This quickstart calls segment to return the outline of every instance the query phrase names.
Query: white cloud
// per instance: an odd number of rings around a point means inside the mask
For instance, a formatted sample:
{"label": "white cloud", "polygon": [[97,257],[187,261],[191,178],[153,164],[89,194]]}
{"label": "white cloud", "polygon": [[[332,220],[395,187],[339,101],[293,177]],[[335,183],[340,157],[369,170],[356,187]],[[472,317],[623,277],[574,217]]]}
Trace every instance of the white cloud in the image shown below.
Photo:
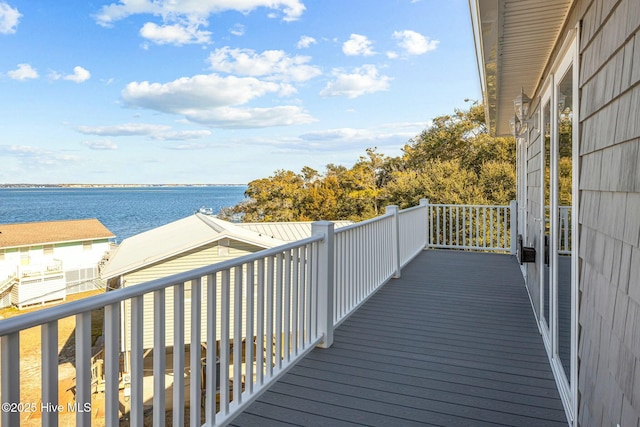
{"label": "white cloud", "polygon": [[31,65],[27,64],[18,64],[18,68],[14,70],[8,72],[7,74],[11,79],[18,80],[37,79],[39,76],[37,71]]}
{"label": "white cloud", "polygon": [[73,70],[73,74],[62,74],[52,70],[49,74],[49,78],[53,80],[59,80],[61,79],[71,81],[78,83],[82,83],[90,79],[91,75],[89,71],[84,68],[80,66],[76,66]]}
{"label": "white cloud", "polygon": [[108,126],[80,126],[76,128],[80,133],[92,135],[105,136],[149,136],[160,133],[170,131],[171,127],[166,125],[162,125],[138,123],[129,123],[125,124]]}
{"label": "white cloud", "polygon": [[438,40],[433,40],[417,32],[410,30],[405,30],[403,31],[396,31],[392,34],[394,39],[399,40],[398,45],[401,48],[409,55],[420,55],[436,49],[439,42]]}
{"label": "white cloud", "polygon": [[256,128],[280,126],[286,126],[310,123],[315,121],[315,119],[298,106],[278,106],[267,108],[247,108],[221,107],[212,109],[194,110],[185,112],[185,116],[191,121],[211,126],[223,128]]}
{"label": "white cloud", "polygon": [[210,145],[206,144],[198,143],[184,143],[182,144],[178,144],[168,147],[168,149],[181,151],[185,151],[200,150],[210,148]]}
{"label": "white cloud", "polygon": [[47,167],[65,164],[79,160],[79,157],[62,153],[57,151],[47,150],[39,147],[26,145],[0,145],[0,156],[9,156],[19,158],[25,167],[31,169],[35,169],[41,166]]}
{"label": "white cloud", "polygon": [[295,138],[283,139],[265,139],[253,142],[258,145],[271,146],[283,153],[313,153],[314,158],[319,158],[326,153],[330,153],[331,157],[324,162],[329,163],[349,165],[363,153],[366,148],[377,147],[381,153],[388,155],[400,155],[402,147],[412,138],[419,134],[424,127],[425,123],[413,122],[403,123],[386,123],[369,128],[332,128],[304,133]]}
{"label": "white cloud", "polygon": [[194,24],[184,25],[180,24],[164,25],[158,25],[151,22],[146,22],[139,32],[142,37],[160,45],[165,44],[171,44],[179,46],[186,44],[207,44],[211,42],[211,32],[199,30],[198,25]]}
{"label": "white cloud", "polygon": [[305,36],[301,36],[300,40],[297,42],[296,47],[299,49],[308,48],[313,44],[317,44],[317,42],[315,38],[309,36],[303,35]]}
{"label": "white cloud", "polygon": [[13,8],[5,2],[0,2],[0,34],[12,34],[16,32],[17,26],[19,22],[21,15],[17,8]]}
{"label": "white cloud", "polygon": [[[332,128],[308,132],[295,137],[276,137],[266,138],[262,137],[243,139],[244,144],[263,146],[275,153],[299,153],[307,155],[311,154],[314,159],[325,159],[317,161],[317,165],[320,169],[327,163],[351,165],[363,152],[366,148],[377,147],[381,153],[388,155],[400,155],[402,147],[412,138],[419,134],[426,124],[418,122],[401,122],[399,123],[386,123],[368,128]],[[328,153],[330,157],[322,157]]]}
{"label": "white cloud", "polygon": [[230,128],[247,128],[288,125],[312,122],[313,118],[298,106],[280,106],[268,108],[240,108],[240,106],[256,98],[281,91],[283,86],[273,82],[264,81],[251,77],[220,76],[216,74],[185,77],[166,83],[133,82],[128,84],[122,93],[122,98],[128,106],[146,108],[166,113],[181,115],[191,121],[217,127]]}
{"label": "white cloud", "polygon": [[241,24],[236,24],[231,28],[230,27],[229,31],[232,35],[239,36],[243,36],[245,33],[245,26]]}
{"label": "white cloud", "polygon": [[187,130],[183,131],[178,131],[162,132],[153,134],[151,138],[158,140],[183,141],[201,139],[209,136],[213,133],[208,130]]}
{"label": "white cloud", "polygon": [[257,97],[278,91],[280,87],[277,83],[263,81],[250,77],[222,77],[216,74],[183,77],[168,83],[133,82],[128,84],[122,92],[122,98],[129,105],[152,109],[165,112],[182,114],[191,110],[216,108],[226,106],[244,104]]}
{"label": "white cloud", "polygon": [[280,50],[269,50],[258,53],[250,49],[233,49],[229,47],[223,47],[212,52],[208,59],[212,70],[233,74],[258,77],[265,76],[275,80],[302,82],[315,77],[321,74],[321,70],[317,67],[309,65],[311,57],[297,55],[292,57]]}
{"label": "white cloud", "polygon": [[416,136],[424,126],[422,123],[391,123],[378,126],[374,128],[343,128],[329,129],[311,132],[300,135],[300,139],[309,142],[331,142],[347,144],[368,142],[378,145],[385,145],[390,142],[398,146],[402,146],[411,138]]}
{"label": "white cloud", "polygon": [[102,26],[111,26],[114,22],[135,14],[150,14],[162,17],[165,22],[177,22],[184,20],[203,23],[211,14],[227,11],[237,11],[243,13],[248,13],[258,8],[262,7],[282,12],[284,21],[295,21],[303,14],[305,7],[301,0],[184,0],[180,1],[170,0],[119,0],[118,2],[103,6],[100,11],[95,17],[97,22]]}
{"label": "white cloud", "polygon": [[324,97],[331,96],[345,96],[349,98],[355,98],[367,94],[388,90],[391,78],[384,75],[380,75],[377,69],[374,65],[366,65],[356,68],[351,74],[340,70],[334,70],[335,80],[328,83],[324,89],[319,94]]}
{"label": "white cloud", "polygon": [[119,147],[116,144],[109,140],[96,140],[92,141],[84,141],[81,143],[89,148],[89,149],[94,150],[115,150]]}
{"label": "white cloud", "polygon": [[[123,136],[147,136],[155,140],[165,140],[182,141],[200,139],[205,138],[213,133],[209,130],[191,130],[175,131],[169,126],[165,125],[138,123],[127,123],[118,125],[104,126],[80,126],[76,128],[78,132],[89,135],[118,137]],[[94,143],[92,140],[84,144]]]}
{"label": "white cloud", "polygon": [[372,48],[372,43],[366,36],[357,34],[351,34],[350,39],[343,43],[342,49],[344,53],[349,56],[370,56],[375,54]]}
{"label": "white cloud", "polygon": [[67,75],[63,77],[66,81],[67,80],[73,81],[77,83],[81,83],[87,81],[90,77],[91,75],[89,71],[84,68],[80,66],[75,66],[73,70],[73,74]]}

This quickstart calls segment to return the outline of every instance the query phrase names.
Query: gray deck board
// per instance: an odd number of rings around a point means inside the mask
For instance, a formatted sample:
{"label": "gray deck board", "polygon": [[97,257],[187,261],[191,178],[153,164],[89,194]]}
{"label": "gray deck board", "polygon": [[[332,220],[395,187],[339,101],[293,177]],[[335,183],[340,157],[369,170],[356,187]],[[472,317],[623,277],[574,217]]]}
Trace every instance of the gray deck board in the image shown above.
{"label": "gray deck board", "polygon": [[330,349],[315,349],[286,374],[231,424],[237,426],[272,425],[329,426],[357,425],[386,426],[433,425],[448,426],[567,426],[567,421],[517,264],[513,256],[430,250],[422,253],[403,270],[401,278],[390,281],[336,329],[334,344]]}

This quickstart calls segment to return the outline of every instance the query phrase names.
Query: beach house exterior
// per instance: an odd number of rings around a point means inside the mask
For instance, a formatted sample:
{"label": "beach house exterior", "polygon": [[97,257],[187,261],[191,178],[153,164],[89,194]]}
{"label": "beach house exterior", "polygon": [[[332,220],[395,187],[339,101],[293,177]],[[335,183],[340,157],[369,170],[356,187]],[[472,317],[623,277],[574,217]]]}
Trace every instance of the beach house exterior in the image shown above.
{"label": "beach house exterior", "polygon": [[522,268],[531,301],[570,424],[585,426],[636,426],[640,415],[640,22],[640,0],[469,0],[487,122],[492,134],[516,136],[518,151],[518,182],[519,232],[524,246],[535,249],[535,262],[524,263]]}
{"label": "beach house exterior", "polygon": [[[123,290],[81,301],[44,319],[30,316],[2,321],[2,401],[20,403],[19,332],[36,324],[55,331],[54,320],[73,314],[87,322],[89,309],[105,307],[106,424],[118,424],[121,332],[132,336],[131,389],[131,425],[143,425],[143,344],[148,338],[141,321],[131,324],[132,333],[117,326],[122,305],[131,304],[139,320],[151,310],[155,323],[173,326],[178,342],[201,343],[201,335],[180,333],[189,321],[195,330],[208,328],[208,343],[221,342],[220,349],[207,347],[208,360],[220,357],[219,406],[216,400],[216,373],[209,362],[205,381],[200,377],[201,355],[190,354],[190,395],[194,401],[206,390],[205,406],[190,406],[191,425],[198,425],[202,409],[209,425],[291,422],[320,425],[328,421],[377,424],[504,425],[638,426],[640,422],[640,102],[640,0],[468,0],[488,126],[492,134],[517,137],[517,213],[510,208],[509,234],[522,236],[517,252],[521,265],[507,254],[488,254],[486,248],[435,246],[431,234],[445,222],[435,206],[426,204],[398,212],[397,207],[380,217],[334,232],[332,223],[317,222],[312,237],[178,275],[127,287],[125,269],[121,269]],[[164,301],[175,295],[186,299],[186,281],[198,289],[211,277],[221,277],[229,307],[207,306],[225,325],[220,332],[201,319],[201,299],[192,294],[194,310],[178,305],[166,311]],[[78,402],[90,401],[90,327],[78,328]],[[57,346],[43,346],[49,357],[43,357],[43,401],[57,402]],[[157,392],[153,397],[155,425],[164,425],[165,394]],[[247,301],[228,296],[235,290],[247,291],[256,310],[232,311]],[[230,280],[233,273],[256,267],[275,273]],[[173,401],[184,402],[184,378],[176,374]],[[169,332],[154,335],[154,349],[172,345]],[[445,218],[476,208],[484,212],[490,207],[452,206]],[[234,334],[244,329],[249,340],[228,350]],[[276,337],[276,352],[261,352],[267,337]],[[18,414],[2,413],[3,424],[18,425]],[[442,236],[456,236],[470,227],[448,227]],[[164,376],[154,377],[154,389],[165,392]],[[185,358],[174,358],[174,372],[184,370]],[[184,412],[174,411],[174,424],[183,426]],[[142,301],[157,295],[156,305],[142,309]],[[492,220],[476,228],[491,236]],[[274,284],[291,292],[270,292]],[[240,364],[243,355],[256,363]],[[287,324],[295,312],[305,314]],[[522,300],[506,295],[520,291]],[[153,366],[164,373],[164,362]],[[182,239],[179,228],[172,239]]]}
{"label": "beach house exterior", "polygon": [[83,277],[87,280],[97,277],[98,264],[109,249],[109,239],[115,237],[98,219],[83,219],[79,220],[0,224],[0,306],[5,307],[14,305],[20,308],[55,301],[64,300]]}

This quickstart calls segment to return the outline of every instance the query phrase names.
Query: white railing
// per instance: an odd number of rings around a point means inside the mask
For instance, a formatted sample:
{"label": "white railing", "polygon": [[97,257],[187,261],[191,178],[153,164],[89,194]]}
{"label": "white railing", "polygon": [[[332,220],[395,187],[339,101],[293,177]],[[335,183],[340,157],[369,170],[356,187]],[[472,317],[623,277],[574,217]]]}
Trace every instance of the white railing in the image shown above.
{"label": "white railing", "polygon": [[461,205],[429,204],[429,235],[428,247],[439,248],[460,249],[515,253],[515,247],[517,212],[516,204],[513,202],[508,206],[482,205]]}
{"label": "white railing", "polygon": [[[174,338],[173,372],[187,372],[186,376],[174,374],[172,387],[173,405],[173,425],[184,425],[185,377],[189,384],[190,426],[199,426],[201,418],[201,395],[205,396],[205,419],[208,426],[223,424],[229,421],[298,360],[317,345],[330,346],[333,327],[331,282],[327,276],[333,259],[331,237],[326,224],[314,224],[314,236],[306,239],[225,262],[0,321],[2,425],[20,426],[22,412],[42,409],[38,403],[20,402],[20,331],[40,325],[42,330],[41,401],[50,408],[58,408],[58,320],[75,315],[76,409],[91,407],[91,311],[104,308],[104,330],[105,426],[117,426],[119,422],[120,354],[121,307],[124,302],[130,303],[132,312],[131,344],[131,426],[143,426],[143,325],[145,316],[154,319],[153,341],[153,425],[164,425],[167,388],[165,381],[166,361],[165,318],[173,319]],[[206,385],[201,383],[201,351],[190,351],[188,366],[185,366],[185,344],[190,344],[191,349],[201,349],[203,328],[206,332],[206,360],[220,360],[220,378],[216,379],[216,363],[206,363],[205,373]],[[59,411],[42,411],[42,425],[57,425]],[[91,412],[76,411],[76,426],[91,426]],[[184,289],[187,282],[191,287],[190,310],[185,313]],[[153,295],[153,313],[144,312],[144,295]],[[190,317],[190,335],[185,343],[185,322]],[[218,405],[216,401],[215,383],[220,384]],[[201,314],[203,304],[206,308],[205,323]],[[170,299],[174,305],[165,305]]]}
{"label": "white railing", "polygon": [[10,275],[3,279],[0,279],[0,294],[2,293],[15,283],[16,283],[18,279],[16,275]]}
{"label": "white railing", "polygon": [[334,324],[338,324],[342,321],[379,287],[392,277],[395,271],[393,259],[393,214],[387,212],[385,215],[338,229],[335,234],[334,297]]}
{"label": "white railing", "polygon": [[428,229],[426,225],[428,218],[428,200],[422,199],[419,206],[406,209],[399,212],[399,230],[400,262],[402,268],[409,262],[421,251],[425,249],[428,239]]}
{"label": "white railing", "polygon": [[[334,326],[346,318],[388,280],[401,275],[401,268],[427,246],[427,200],[422,200],[420,206],[401,211],[395,206],[389,206],[385,215],[334,231],[333,223],[322,221],[312,224],[312,237],[232,260],[0,321],[0,367],[3,410],[1,417],[2,425],[19,426],[25,402],[21,401],[20,354],[20,332],[41,325],[41,403],[58,409],[58,321],[75,315],[76,402],[72,409],[91,408],[92,354],[91,316],[93,310],[104,309],[104,372],[105,426],[118,426],[121,387],[125,383],[130,389],[130,426],[143,426],[143,394],[144,366],[145,319],[153,319],[153,426],[164,426],[167,393],[171,393],[173,404],[173,425],[185,425],[185,387],[188,381],[190,426],[199,426],[204,407],[205,426],[223,425],[229,422],[292,366],[316,346],[327,347],[332,345]],[[128,375],[125,381],[121,374],[121,342],[124,338],[130,343],[130,359],[125,362]],[[167,344],[173,347],[172,371],[183,375],[173,375],[173,384],[166,384]],[[91,410],[75,412],[76,426],[91,426]],[[43,425],[57,425],[59,411],[42,411]],[[190,299],[185,301],[185,288],[190,289]],[[130,315],[131,321],[125,322],[122,314]],[[173,330],[173,339],[167,337],[167,330]],[[204,356],[198,349],[205,346]],[[199,404],[204,394],[204,406]]]}
{"label": "white railing", "polygon": [[335,232],[334,309],[334,325],[337,326],[360,306],[378,289],[392,277],[400,277],[401,268],[426,247],[426,222],[428,201],[424,198],[419,206],[399,211],[397,206],[388,206],[384,215],[348,226],[342,227]]}
{"label": "white railing", "polygon": [[[571,206],[558,206],[558,254],[565,255],[571,254],[571,249],[572,247],[571,242],[572,238],[571,234],[571,224],[572,218],[571,211]],[[546,205],[545,208],[545,233],[549,234],[551,229],[550,222],[550,206]]]}
{"label": "white railing", "polygon": [[63,270],[62,261],[57,259],[47,264],[41,264],[25,266],[18,266],[19,276],[23,278],[39,276],[44,276],[54,274],[60,274]]}

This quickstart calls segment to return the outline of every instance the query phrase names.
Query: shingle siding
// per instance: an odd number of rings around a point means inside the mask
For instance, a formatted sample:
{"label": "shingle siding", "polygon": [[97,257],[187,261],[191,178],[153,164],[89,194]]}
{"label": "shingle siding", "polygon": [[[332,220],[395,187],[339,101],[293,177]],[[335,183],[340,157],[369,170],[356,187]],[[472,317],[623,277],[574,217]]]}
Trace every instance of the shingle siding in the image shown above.
{"label": "shingle siding", "polygon": [[580,77],[581,98],[580,103],[581,136],[580,145],[580,251],[581,273],[580,277],[579,350],[579,425],[598,426],[616,425],[637,427],[640,416],[640,181],[638,172],[640,159],[640,71],[640,0],[587,0],[576,3],[575,10],[585,14],[573,13],[569,27],[582,18]]}

